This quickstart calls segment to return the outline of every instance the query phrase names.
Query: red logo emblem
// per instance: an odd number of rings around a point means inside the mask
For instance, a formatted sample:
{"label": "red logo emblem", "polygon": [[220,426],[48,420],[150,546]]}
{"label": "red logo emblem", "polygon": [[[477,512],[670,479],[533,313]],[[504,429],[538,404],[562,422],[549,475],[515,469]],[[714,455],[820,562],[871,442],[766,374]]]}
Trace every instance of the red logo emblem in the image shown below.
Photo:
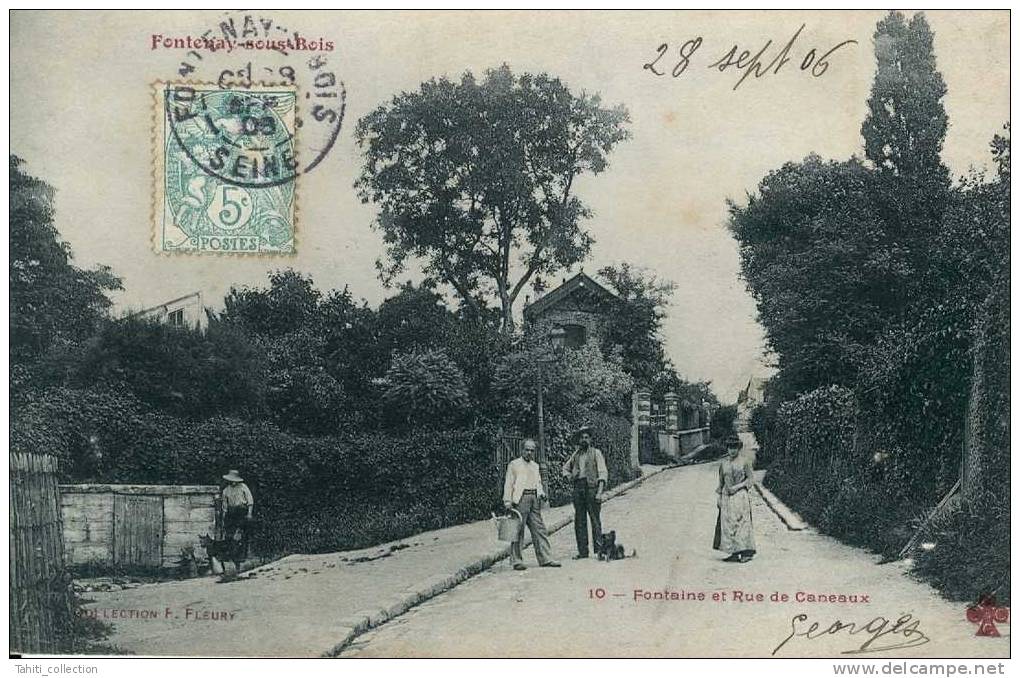
{"label": "red logo emblem", "polygon": [[987,594],[983,594],[975,605],[968,607],[966,614],[968,621],[978,625],[977,636],[985,636],[996,637],[1001,636],[994,623],[1005,623],[1009,621],[1010,611],[1008,607],[998,607],[994,596]]}

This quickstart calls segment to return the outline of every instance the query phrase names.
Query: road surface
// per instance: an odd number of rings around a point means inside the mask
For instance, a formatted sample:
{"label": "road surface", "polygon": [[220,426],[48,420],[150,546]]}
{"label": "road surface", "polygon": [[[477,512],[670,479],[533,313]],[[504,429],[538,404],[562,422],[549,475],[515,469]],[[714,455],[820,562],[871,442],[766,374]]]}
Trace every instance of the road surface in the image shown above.
{"label": "road surface", "polygon": [[[512,571],[506,561],[448,592],[355,639],[341,656],[348,657],[577,657],[718,657],[826,657],[863,649],[873,652],[846,655],[850,658],[1009,656],[1009,626],[1000,626],[1001,638],[975,637],[976,626],[966,621],[964,605],[943,600],[929,586],[911,579],[900,564],[879,565],[877,557],[811,531],[790,532],[754,494],[754,521],[759,555],[748,564],[725,563],[711,547],[716,512],[714,488],[717,478],[717,462],[667,471],[605,505],[602,523],[638,556],[615,562],[572,561],[573,533],[569,526],[552,536],[553,552],[564,563],[561,569],[537,568],[530,548],[524,554],[530,566],[525,572]],[[819,597],[842,595],[856,603],[817,602]],[[812,636],[793,635],[807,632],[814,621],[819,624]]]}

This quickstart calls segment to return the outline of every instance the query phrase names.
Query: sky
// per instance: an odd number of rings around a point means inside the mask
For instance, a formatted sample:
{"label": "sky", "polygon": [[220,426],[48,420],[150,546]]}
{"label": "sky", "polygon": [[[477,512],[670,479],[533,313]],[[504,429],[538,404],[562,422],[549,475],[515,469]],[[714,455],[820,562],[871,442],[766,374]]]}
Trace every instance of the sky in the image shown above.
{"label": "sky", "polygon": [[[592,273],[607,264],[630,262],[678,285],[664,329],[668,353],[685,379],[710,380],[722,401],[732,401],[751,375],[767,373],[763,333],[755,318],[755,305],[739,276],[739,252],[726,227],[728,199],[742,203],[769,171],[813,153],[836,160],[864,154],[860,132],[874,71],[872,33],[883,11],[528,12],[251,12],[253,17],[336,43],[327,58],[347,89],[347,111],[337,142],[320,165],[298,180],[298,253],[290,257],[160,256],[152,248],[152,82],[173,79],[186,50],[152,49],[152,35],[193,36],[219,25],[223,12],[174,12],[13,12],[11,18],[11,152],[25,159],[27,171],[56,186],[56,227],[71,246],[78,266],[108,265],[123,278],[125,290],[115,295],[116,311],[147,307],[199,290],[209,306],[218,307],[231,286],[264,285],[268,271],[290,267],[312,276],[320,290],[345,287],[374,306],[391,294],[378,280],[374,261],[384,252],[380,234],[372,229],[374,206],[361,204],[352,187],[364,161],[352,135],[356,121],[379,105],[433,77],[477,73],[506,62],[515,72],[546,72],[562,79],[571,90],[599,93],[605,103],[628,108],[632,138],[614,149],[607,172],[577,182],[577,193],[595,215],[586,225],[596,242],[583,270]],[[955,177],[991,164],[987,143],[1009,117],[1009,16],[1003,12],[926,12],[934,33],[937,62],[949,89],[944,103],[951,121],[942,157]],[[735,45],[753,55],[764,47],[762,70],[796,34],[784,66],[737,84],[745,70],[715,66]],[[205,54],[201,72],[207,76],[250,59],[260,67],[303,62],[308,55],[228,54]],[[687,43],[688,65],[676,78],[670,75]],[[849,40],[829,55],[825,72],[813,77],[823,53]],[[239,22],[245,12],[229,12]]]}

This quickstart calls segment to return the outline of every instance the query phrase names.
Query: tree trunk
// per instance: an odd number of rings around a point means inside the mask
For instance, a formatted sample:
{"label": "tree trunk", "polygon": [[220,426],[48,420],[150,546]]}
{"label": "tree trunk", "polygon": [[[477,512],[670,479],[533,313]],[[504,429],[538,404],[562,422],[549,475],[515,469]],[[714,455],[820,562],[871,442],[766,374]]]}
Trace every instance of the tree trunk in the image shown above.
{"label": "tree trunk", "polygon": [[513,333],[515,329],[515,325],[513,315],[513,299],[509,293],[507,280],[497,280],[497,286],[502,312],[502,331],[508,335]]}
{"label": "tree trunk", "polygon": [[512,303],[507,299],[502,299],[502,329],[503,333],[508,335],[513,333],[515,330],[515,325],[512,308]]}

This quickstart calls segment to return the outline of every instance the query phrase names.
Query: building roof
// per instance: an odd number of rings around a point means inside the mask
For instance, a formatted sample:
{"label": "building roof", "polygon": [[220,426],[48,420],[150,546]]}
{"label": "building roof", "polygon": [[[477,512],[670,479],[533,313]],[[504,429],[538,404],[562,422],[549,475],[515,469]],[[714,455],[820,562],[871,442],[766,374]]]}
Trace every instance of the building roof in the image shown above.
{"label": "building roof", "polygon": [[151,307],[132,312],[126,316],[131,318],[169,307],[194,297],[201,303],[201,291],[196,291]]}
{"label": "building roof", "polygon": [[610,302],[616,302],[621,301],[619,297],[582,271],[573,277],[524,308],[524,316],[528,318],[541,314],[558,303],[579,291],[585,290]]}

